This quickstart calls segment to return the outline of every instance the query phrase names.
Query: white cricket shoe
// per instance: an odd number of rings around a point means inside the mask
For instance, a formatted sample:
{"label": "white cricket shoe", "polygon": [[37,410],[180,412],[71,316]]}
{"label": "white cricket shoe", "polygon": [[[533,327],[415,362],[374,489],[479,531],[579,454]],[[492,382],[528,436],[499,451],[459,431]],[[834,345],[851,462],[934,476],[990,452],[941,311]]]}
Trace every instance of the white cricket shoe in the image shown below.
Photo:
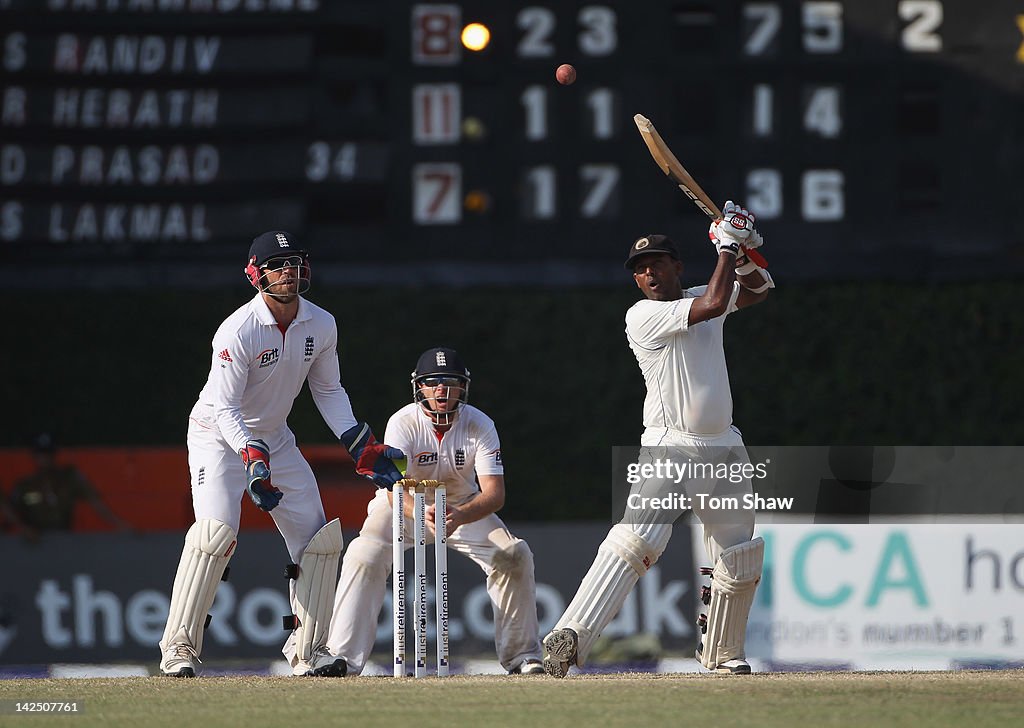
{"label": "white cricket shoe", "polygon": [[570,667],[577,663],[577,654],[578,636],[572,629],[564,628],[550,632],[544,639],[543,644],[545,655],[543,661],[543,668],[546,673],[557,678],[564,678],[568,673]]}
{"label": "white cricket shoe", "polygon": [[748,662],[743,659],[736,658],[727,661],[717,666],[714,671],[717,673],[730,674],[751,674],[751,668]]}
{"label": "white cricket shoe", "polygon": [[325,645],[315,649],[308,663],[300,660],[293,668],[293,676],[344,677],[347,673],[347,663],[345,659],[332,655]]}
{"label": "white cricket shoe", "polygon": [[196,677],[196,664],[200,662],[197,652],[192,646],[186,643],[178,643],[170,646],[164,650],[160,665],[161,672],[164,676],[190,678]]}
{"label": "white cricket shoe", "polygon": [[519,665],[508,671],[510,675],[537,675],[544,674],[545,670],[541,660],[534,658],[527,658]]}
{"label": "white cricket shoe", "polygon": [[[727,674],[751,674],[751,668],[749,664],[745,659],[739,658],[735,658],[726,661],[718,665],[712,671],[716,673]],[[702,658],[702,644],[698,644],[695,654],[696,659],[700,662]]]}

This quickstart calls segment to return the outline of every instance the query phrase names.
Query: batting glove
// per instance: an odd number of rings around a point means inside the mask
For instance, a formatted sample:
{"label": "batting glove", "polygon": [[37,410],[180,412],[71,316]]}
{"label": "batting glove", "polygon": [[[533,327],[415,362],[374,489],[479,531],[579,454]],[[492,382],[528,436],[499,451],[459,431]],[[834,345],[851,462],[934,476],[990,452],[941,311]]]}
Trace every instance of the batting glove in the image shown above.
{"label": "batting glove", "polygon": [[[754,227],[754,215],[731,201],[727,201],[723,209],[723,219],[713,222],[709,229],[709,237],[719,253],[726,252],[738,256],[741,247],[746,247],[751,240]],[[754,248],[763,243],[758,234]]]}
{"label": "batting glove", "polygon": [[358,423],[341,435],[340,440],[349,452],[355,464],[357,474],[372,480],[376,485],[390,490],[394,484],[403,478],[407,465],[404,453],[400,450],[377,442],[367,423]]}
{"label": "batting glove", "polygon": [[248,440],[240,454],[246,470],[247,482],[247,491],[254,504],[260,509],[268,512],[277,506],[283,497],[283,493],[271,483],[270,458],[269,448],[263,440],[259,439]]}

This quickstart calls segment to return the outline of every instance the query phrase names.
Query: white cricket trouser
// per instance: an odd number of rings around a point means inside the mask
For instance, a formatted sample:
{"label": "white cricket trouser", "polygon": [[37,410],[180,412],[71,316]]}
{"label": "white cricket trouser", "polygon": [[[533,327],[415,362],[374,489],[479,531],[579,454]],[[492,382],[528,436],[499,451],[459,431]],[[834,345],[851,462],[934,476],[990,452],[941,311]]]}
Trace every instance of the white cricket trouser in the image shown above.
{"label": "white cricket trouser", "polygon": [[[284,539],[292,562],[298,563],[311,538],[327,523],[318,487],[312,470],[296,446],[294,435],[286,426],[274,432],[255,432],[254,436],[265,441],[270,449],[271,481],[283,494],[282,500],[269,514]],[[197,520],[208,518],[224,522],[238,533],[242,498],[247,498],[245,469],[238,454],[216,432],[190,418],[187,439],[193,506]]]}
{"label": "white cricket trouser", "polygon": [[[311,539],[327,522],[314,474],[297,447],[293,433],[284,426],[273,432],[253,432],[254,436],[265,441],[270,449],[271,482],[283,492],[282,500],[269,514],[283,538],[292,563],[299,563]],[[218,433],[194,419],[190,419],[187,440],[193,504],[196,519],[214,519],[227,524],[238,533],[242,498],[248,498],[245,469],[239,456]],[[288,635],[281,651],[290,662],[295,654],[295,631]],[[293,581],[289,581],[289,596],[294,613],[298,614]]]}
{"label": "white cricket trouser", "polygon": [[[583,666],[595,641],[615,616],[639,578],[657,561],[669,541],[674,521],[686,511],[682,509],[676,511],[662,510],[649,519],[637,518],[635,514],[613,527],[570,604],[554,629],[571,628],[578,634],[577,664]],[[681,455],[695,462],[721,463],[727,459],[739,463],[749,463],[739,430],[731,428],[722,433],[711,435],[700,435],[661,428],[648,428],[642,436],[639,460],[643,462],[671,456],[674,461],[681,462]],[[698,500],[693,499],[693,511],[702,523],[705,547],[712,566],[716,564],[723,550],[751,540],[754,527],[753,510],[716,510],[701,507]],[[687,481],[684,491],[691,496],[697,492],[721,495],[726,489],[729,495],[740,497],[753,491],[749,477],[736,482],[711,478]],[[674,489],[662,482],[651,480],[635,488],[641,495],[662,496]]]}
{"label": "white cricket trouser", "polygon": [[[518,665],[526,658],[541,658],[533,557],[526,543],[512,535],[498,516],[491,514],[477,521],[459,526],[448,539],[448,548],[468,557],[478,564],[487,578],[487,590],[495,613],[495,644],[499,662],[507,671]],[[386,592],[386,586],[392,563],[392,509],[385,490],[379,490],[368,506],[368,515],[357,538],[350,543],[343,558],[332,621],[327,644],[333,655],[346,659],[350,674],[360,673],[373,649],[377,630],[377,623]],[[413,547],[413,518],[406,518],[407,548]],[[407,585],[412,583],[411,570],[407,569]],[[409,633],[406,643],[411,646],[413,642]],[[428,548],[432,540],[428,534]]]}
{"label": "white cricket trouser", "polygon": [[[647,428],[641,438],[641,445],[645,448],[667,448],[666,452],[677,456],[684,452],[696,462],[722,463],[727,452],[734,462],[749,464],[749,459],[739,430],[733,426],[722,433],[714,435],[701,435],[663,428]],[[722,550],[751,540],[754,529],[754,511],[745,509],[735,510],[715,510],[701,507],[699,500],[693,498],[692,511],[701,522],[706,552],[711,566],[717,563]],[[724,495],[723,491],[740,498],[753,492],[750,478],[745,478],[740,482],[712,478],[692,481],[685,486],[688,493],[701,492],[708,494]],[[666,526],[671,533],[671,524]],[[682,515],[682,510],[676,515]]]}

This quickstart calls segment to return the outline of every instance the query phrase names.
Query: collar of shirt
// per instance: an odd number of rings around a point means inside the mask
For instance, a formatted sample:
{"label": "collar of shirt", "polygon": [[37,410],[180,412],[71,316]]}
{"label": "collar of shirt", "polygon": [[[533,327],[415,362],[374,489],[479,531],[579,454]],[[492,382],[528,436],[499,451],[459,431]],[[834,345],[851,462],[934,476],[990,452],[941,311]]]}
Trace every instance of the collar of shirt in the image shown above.
{"label": "collar of shirt", "polygon": [[[261,324],[272,326],[276,326],[277,322],[261,293],[257,293],[253,302],[253,309],[257,318]],[[305,321],[311,319],[312,315],[309,304],[300,295],[298,298],[299,303],[297,313],[294,321]]]}

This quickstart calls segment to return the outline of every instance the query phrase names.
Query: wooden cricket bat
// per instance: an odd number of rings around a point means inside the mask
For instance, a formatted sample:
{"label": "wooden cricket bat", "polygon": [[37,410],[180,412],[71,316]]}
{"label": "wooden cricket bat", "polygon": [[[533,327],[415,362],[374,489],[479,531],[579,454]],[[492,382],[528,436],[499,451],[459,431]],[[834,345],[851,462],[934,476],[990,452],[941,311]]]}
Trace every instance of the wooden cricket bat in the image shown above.
{"label": "wooden cricket bat", "polygon": [[[636,114],[633,119],[643,139],[655,161],[662,170],[694,204],[712,219],[720,220],[723,216],[721,211],[679,161],[657,131],[652,122],[641,114]],[[753,263],[763,268],[767,268],[767,261],[758,251],[743,249]]]}

